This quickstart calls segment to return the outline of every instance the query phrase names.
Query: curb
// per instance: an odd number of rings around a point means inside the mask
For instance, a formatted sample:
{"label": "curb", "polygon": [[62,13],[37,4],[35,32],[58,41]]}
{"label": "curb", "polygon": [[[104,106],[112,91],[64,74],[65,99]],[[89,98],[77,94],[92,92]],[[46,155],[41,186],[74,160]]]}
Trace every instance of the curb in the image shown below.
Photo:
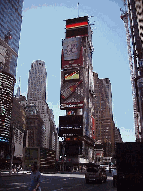
{"label": "curb", "polygon": [[1,177],[14,176],[20,176],[28,174],[26,173],[21,173],[15,174],[17,173],[12,173],[11,175],[8,173],[1,173],[0,176]]}

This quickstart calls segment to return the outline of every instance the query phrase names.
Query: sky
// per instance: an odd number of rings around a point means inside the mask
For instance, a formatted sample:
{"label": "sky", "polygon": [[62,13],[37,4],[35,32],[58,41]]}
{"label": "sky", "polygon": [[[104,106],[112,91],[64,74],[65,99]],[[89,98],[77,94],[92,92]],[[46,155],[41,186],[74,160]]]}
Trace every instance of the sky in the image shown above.
{"label": "sky", "polygon": [[[132,91],[131,87],[130,74],[126,37],[126,33],[123,22],[120,18],[120,8],[123,7],[123,0],[81,0],[77,1],[65,0],[61,1],[57,0],[53,1],[49,0],[24,0],[22,17],[23,15],[20,38],[17,64],[15,92],[19,84],[19,76],[20,80],[21,94],[27,96],[28,86],[28,75],[31,67],[31,63],[36,60],[41,60],[45,61],[47,76],[47,98],[46,100],[49,106],[53,110],[56,127],[58,127],[59,115],[65,115],[65,111],[60,110],[60,103],[61,59],[62,39],[65,39],[65,22],[64,20],[78,17],[78,11],[80,16],[89,16],[89,20],[91,24],[93,32],[92,42],[94,47],[94,51],[92,59],[93,71],[97,72],[99,78],[109,78],[111,83],[112,93],[112,107],[114,120],[115,124],[120,130],[123,142],[135,142],[135,135],[133,113]],[[77,5],[79,1],[79,12]]]}

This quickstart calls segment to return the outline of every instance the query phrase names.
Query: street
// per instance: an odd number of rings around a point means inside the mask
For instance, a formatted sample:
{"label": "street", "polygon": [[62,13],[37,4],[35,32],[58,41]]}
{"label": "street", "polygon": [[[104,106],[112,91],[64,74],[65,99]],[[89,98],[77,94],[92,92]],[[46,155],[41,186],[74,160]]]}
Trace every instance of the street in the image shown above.
{"label": "street", "polygon": [[[116,188],[113,187],[112,181],[112,177],[110,173],[107,173],[107,182],[102,184],[96,183],[85,184],[85,177],[84,173],[69,173],[65,174],[57,173],[55,174],[42,174],[42,181],[41,185],[42,191],[116,191]],[[12,191],[27,191],[30,183],[30,175],[28,174],[20,174],[22,175],[4,176],[0,177],[0,190],[3,191],[7,191],[5,190]]]}

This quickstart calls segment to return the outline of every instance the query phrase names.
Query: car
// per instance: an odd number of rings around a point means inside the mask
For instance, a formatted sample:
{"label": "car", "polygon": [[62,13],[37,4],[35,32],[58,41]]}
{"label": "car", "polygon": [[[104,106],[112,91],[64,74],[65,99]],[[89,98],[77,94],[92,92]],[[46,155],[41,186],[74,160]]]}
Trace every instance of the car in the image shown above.
{"label": "car", "polygon": [[109,170],[109,163],[105,162],[107,163],[104,163],[100,164],[101,169],[102,168],[106,168],[104,169]]}
{"label": "car", "polygon": [[85,175],[85,179],[86,183],[88,183],[92,181],[103,183],[106,182],[107,178],[106,171],[103,167],[102,169],[99,165],[90,165],[86,167],[88,168],[87,169]]}

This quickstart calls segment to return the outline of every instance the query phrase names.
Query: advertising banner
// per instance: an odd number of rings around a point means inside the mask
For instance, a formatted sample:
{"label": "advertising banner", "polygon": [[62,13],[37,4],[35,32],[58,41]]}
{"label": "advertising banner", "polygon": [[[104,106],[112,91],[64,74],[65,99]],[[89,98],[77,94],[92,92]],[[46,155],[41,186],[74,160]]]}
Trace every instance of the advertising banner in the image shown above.
{"label": "advertising banner", "polygon": [[59,135],[60,137],[69,136],[78,136],[83,135],[83,116],[81,115],[72,115],[70,116],[59,116]]}
{"label": "advertising banner", "polygon": [[35,162],[37,162],[38,166],[40,163],[40,148],[38,147],[31,147],[29,148],[25,147],[24,149],[24,153],[23,158],[24,156],[24,163],[23,161],[25,170],[30,170],[31,169],[31,165]]}
{"label": "advertising banner", "polygon": [[92,126],[92,139],[96,140],[95,139],[95,130],[96,132],[95,125],[95,120],[93,116],[91,116]]}
{"label": "advertising banner", "polygon": [[94,93],[94,80],[92,68],[90,68],[89,71],[89,90],[92,92],[90,93]]}
{"label": "advertising banner", "polygon": [[80,55],[81,39],[81,37],[75,37],[71,38],[63,40],[63,46],[64,60],[67,60],[78,59]]}
{"label": "advertising banner", "polygon": [[83,50],[83,46],[82,48],[81,46],[79,55],[78,59],[66,60],[64,60],[64,52],[62,49],[61,62],[61,69],[67,68],[70,69],[76,67],[84,66],[83,65],[83,58],[82,54]]}
{"label": "advertising banner", "polygon": [[88,36],[88,16],[83,16],[85,17],[80,17],[72,19],[70,19],[66,20],[66,38],[74,37],[79,36]]}
{"label": "advertising banner", "polygon": [[83,103],[84,99],[83,94],[83,83],[82,70],[73,70],[65,72],[63,70],[61,73],[61,88],[60,101],[60,105],[61,103],[60,109],[77,108],[83,108]]}
{"label": "advertising banner", "polygon": [[65,80],[65,81],[74,80],[78,80],[79,78],[79,71],[74,71],[70,72],[65,72],[65,78],[64,76]]}

